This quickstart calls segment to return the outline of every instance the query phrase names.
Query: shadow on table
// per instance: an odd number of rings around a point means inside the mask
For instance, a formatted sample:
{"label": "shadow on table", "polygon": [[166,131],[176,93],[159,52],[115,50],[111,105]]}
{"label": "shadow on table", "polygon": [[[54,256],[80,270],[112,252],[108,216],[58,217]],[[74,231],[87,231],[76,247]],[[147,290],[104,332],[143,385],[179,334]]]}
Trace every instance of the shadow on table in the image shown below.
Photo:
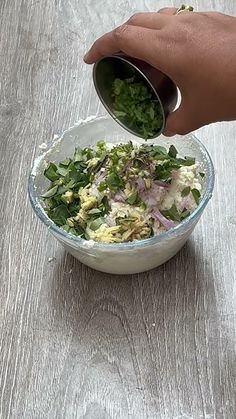
{"label": "shadow on table", "polygon": [[53,286],[57,288],[52,291],[53,299],[52,303],[59,316],[74,324],[78,320],[85,321],[84,315],[88,320],[95,311],[112,309],[116,310],[115,306],[120,305],[124,311],[127,307],[135,315],[136,307],[140,309],[140,303],[146,309],[150,311],[150,305],[153,305],[153,310],[161,313],[164,309],[163,302],[169,306],[165,314],[171,318],[175,315],[173,311],[177,307],[180,317],[195,316],[195,321],[199,318],[208,318],[216,314],[216,306],[213,275],[209,261],[204,260],[200,250],[195,247],[194,243],[190,240],[175,257],[160,267],[144,273],[124,276],[107,274],[90,269],[68,254],[64,253],[63,260],[55,268]]}

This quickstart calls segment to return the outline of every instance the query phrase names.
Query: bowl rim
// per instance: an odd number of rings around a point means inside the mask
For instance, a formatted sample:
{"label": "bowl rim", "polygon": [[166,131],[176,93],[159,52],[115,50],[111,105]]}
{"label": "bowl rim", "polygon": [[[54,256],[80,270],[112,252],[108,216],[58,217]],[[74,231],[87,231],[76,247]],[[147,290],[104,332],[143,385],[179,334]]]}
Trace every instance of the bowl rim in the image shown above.
{"label": "bowl rim", "polygon": [[48,144],[47,149],[41,154],[35,157],[28,180],[28,194],[30,202],[34,211],[37,216],[46,226],[50,230],[62,239],[65,239],[73,242],[83,248],[87,248],[92,247],[93,249],[106,250],[127,250],[135,248],[141,248],[153,245],[180,235],[185,231],[188,226],[192,224],[201,214],[212,196],[213,188],[214,190],[215,174],[212,160],[206,148],[200,140],[194,134],[187,134],[196,142],[206,158],[208,169],[208,180],[204,194],[197,208],[184,220],[179,224],[169,230],[147,239],[137,240],[131,242],[119,243],[102,243],[84,239],[66,232],[55,224],[47,215],[42,206],[35,187],[34,182],[37,173],[37,169],[42,160],[47,156],[51,149],[56,147],[63,139],[65,135],[69,133],[77,127],[104,120],[110,120],[109,116],[91,116],[84,120],[81,120],[72,127],[64,131],[59,135],[57,140],[51,140]]}
{"label": "bowl rim", "polygon": [[145,138],[137,132],[133,130],[120,119],[116,117],[112,109],[108,105],[103,96],[98,86],[97,79],[97,72],[99,64],[103,61],[107,59],[116,59],[124,62],[137,71],[145,80],[152,90],[156,96],[158,100],[161,109],[162,117],[162,125],[158,132],[153,136],[148,138],[148,140],[153,140],[159,137],[163,133],[166,123],[166,116],[163,104],[157,91],[149,79],[142,71],[138,66],[133,63],[129,61],[129,57],[127,57],[117,54],[109,55],[102,58],[94,64],[93,69],[93,80],[96,92],[100,100],[105,108],[114,120],[127,131],[136,136],[145,140]]}

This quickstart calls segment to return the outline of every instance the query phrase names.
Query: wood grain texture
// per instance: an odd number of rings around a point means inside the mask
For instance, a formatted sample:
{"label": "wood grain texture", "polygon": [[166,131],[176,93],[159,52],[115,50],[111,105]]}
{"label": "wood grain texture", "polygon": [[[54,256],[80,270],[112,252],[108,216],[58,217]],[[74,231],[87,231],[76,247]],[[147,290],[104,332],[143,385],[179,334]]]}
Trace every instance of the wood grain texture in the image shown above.
{"label": "wood grain texture", "polygon": [[[33,215],[27,197],[27,176],[34,157],[40,144],[75,123],[79,118],[103,112],[92,86],[91,69],[83,64],[82,57],[86,49],[97,36],[124,20],[136,11],[157,9],[169,5],[169,1],[39,0],[1,0],[0,7],[0,247],[0,419],[58,419],[62,418],[113,419],[232,419],[236,417],[236,354],[235,345],[236,297],[236,243],[236,197],[235,188],[236,164],[235,139],[236,127],[234,123],[217,124],[199,130],[198,135],[206,144],[212,156],[216,169],[216,183],[214,196],[192,238],[179,254],[165,265],[148,273],[127,277],[111,276],[93,271],[66,254]],[[235,0],[192,1],[197,10],[216,9],[231,14],[236,14]]]}

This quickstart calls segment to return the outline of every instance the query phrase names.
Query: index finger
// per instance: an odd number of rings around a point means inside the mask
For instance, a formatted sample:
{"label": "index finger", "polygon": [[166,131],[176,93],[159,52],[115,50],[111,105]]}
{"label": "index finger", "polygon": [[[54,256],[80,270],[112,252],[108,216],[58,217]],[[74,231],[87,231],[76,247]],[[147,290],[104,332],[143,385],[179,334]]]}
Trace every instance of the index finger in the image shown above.
{"label": "index finger", "polygon": [[85,55],[84,60],[87,64],[92,64],[105,56],[114,54],[120,52],[122,52],[128,55],[145,61],[157,67],[161,70],[166,64],[168,54],[166,54],[166,40],[161,30],[152,30],[152,29],[129,25],[125,24],[104,35],[95,42],[89,52]]}

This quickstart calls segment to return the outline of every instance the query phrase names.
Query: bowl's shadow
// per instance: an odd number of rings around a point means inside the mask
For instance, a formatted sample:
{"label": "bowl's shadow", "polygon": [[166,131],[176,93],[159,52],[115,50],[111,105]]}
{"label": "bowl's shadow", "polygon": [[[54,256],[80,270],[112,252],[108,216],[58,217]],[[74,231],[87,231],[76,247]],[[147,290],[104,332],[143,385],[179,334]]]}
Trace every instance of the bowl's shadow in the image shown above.
{"label": "bowl's shadow", "polygon": [[131,275],[112,275],[92,270],[81,263],[66,252],[60,264],[55,265],[52,295],[52,302],[54,313],[58,321],[65,321],[70,328],[78,330],[79,323],[84,327],[86,323],[100,311],[110,311],[114,313],[120,310],[131,316],[140,315],[140,309],[144,318],[146,313],[150,317],[152,311],[153,323],[165,313],[165,321],[174,321],[177,315],[179,321],[188,321],[204,318],[214,317],[217,311],[215,297],[213,275],[207,260],[202,260],[201,251],[195,247],[191,239],[175,257],[160,267],[144,273]]}

